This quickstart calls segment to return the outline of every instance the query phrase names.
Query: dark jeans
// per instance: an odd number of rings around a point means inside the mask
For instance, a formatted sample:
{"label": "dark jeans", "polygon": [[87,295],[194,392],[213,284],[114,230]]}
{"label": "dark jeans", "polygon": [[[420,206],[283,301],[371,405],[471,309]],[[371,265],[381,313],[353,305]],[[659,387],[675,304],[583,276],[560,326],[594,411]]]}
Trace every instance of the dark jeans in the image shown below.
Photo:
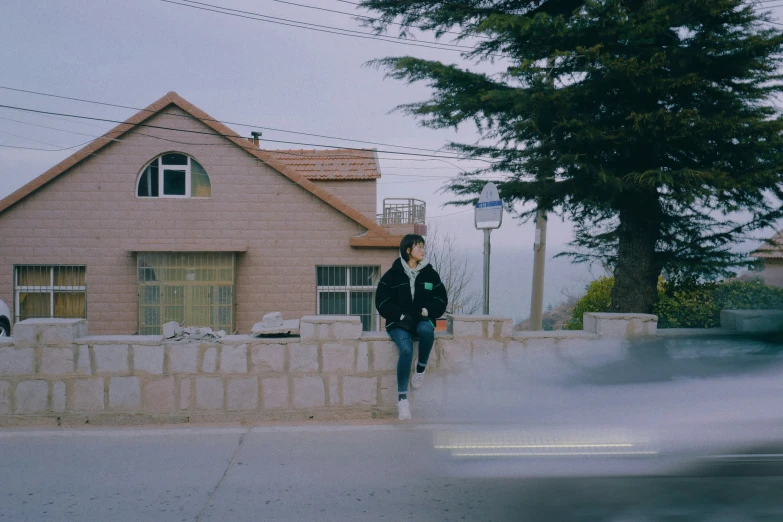
{"label": "dark jeans", "polygon": [[[411,335],[407,330],[400,328],[392,328],[388,333],[400,351],[397,368],[398,393],[407,393],[413,354],[413,340]],[[427,363],[434,341],[434,327],[427,319],[419,322],[416,328],[419,342],[418,353],[418,362],[424,365]]]}

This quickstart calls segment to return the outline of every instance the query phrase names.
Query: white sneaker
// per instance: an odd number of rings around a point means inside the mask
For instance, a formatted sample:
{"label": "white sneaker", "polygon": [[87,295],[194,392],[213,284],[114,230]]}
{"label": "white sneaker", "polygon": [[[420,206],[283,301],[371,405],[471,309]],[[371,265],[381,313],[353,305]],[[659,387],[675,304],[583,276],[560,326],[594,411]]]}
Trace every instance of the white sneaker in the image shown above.
{"label": "white sneaker", "polygon": [[426,371],[419,373],[414,371],[413,375],[411,379],[411,387],[414,389],[419,389],[423,385],[424,377]]}
{"label": "white sneaker", "polygon": [[398,416],[399,420],[411,420],[411,415],[409,402],[406,398],[398,401]]}

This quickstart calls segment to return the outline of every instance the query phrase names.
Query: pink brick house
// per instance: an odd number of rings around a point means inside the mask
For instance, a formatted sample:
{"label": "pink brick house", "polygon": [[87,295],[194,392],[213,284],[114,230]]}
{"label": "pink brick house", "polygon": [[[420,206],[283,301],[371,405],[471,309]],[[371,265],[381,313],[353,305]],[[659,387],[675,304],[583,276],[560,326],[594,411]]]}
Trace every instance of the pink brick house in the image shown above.
{"label": "pink brick house", "polygon": [[0,252],[0,298],[12,304],[16,321],[31,317],[87,317],[92,334],[157,334],[163,322],[174,320],[187,324],[247,333],[265,312],[280,311],[287,320],[310,314],[361,314],[365,330],[379,329],[372,302],[376,279],[394,261],[401,234],[423,230],[423,205],[415,204],[403,219],[376,220],[376,180],[381,176],[374,150],[263,150],[256,141],[240,136],[172,91],[92,143],[0,201],[0,227],[6,240]]}

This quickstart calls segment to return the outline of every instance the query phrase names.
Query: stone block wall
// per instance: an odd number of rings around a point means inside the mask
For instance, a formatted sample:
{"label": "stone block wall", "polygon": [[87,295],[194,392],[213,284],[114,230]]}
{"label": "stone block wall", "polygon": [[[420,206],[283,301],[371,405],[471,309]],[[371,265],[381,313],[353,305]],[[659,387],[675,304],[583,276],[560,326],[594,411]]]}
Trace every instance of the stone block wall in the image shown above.
{"label": "stone block wall", "polygon": [[[199,422],[250,422],[268,420],[371,418],[396,415],[396,378],[397,350],[387,334],[362,332],[358,316],[308,316],[300,320],[301,337],[261,338],[250,336],[226,336],[218,342],[168,341],[159,336],[88,336],[86,320],[26,320],[15,325],[14,338],[0,339],[0,426],[29,425],[128,424]],[[440,390],[448,376],[472,369],[489,372],[533,370],[553,357],[560,359],[600,357],[604,344],[591,342],[600,338],[600,332],[512,332],[512,319],[488,316],[454,316],[449,319],[449,333],[438,333],[428,369],[428,389]]]}

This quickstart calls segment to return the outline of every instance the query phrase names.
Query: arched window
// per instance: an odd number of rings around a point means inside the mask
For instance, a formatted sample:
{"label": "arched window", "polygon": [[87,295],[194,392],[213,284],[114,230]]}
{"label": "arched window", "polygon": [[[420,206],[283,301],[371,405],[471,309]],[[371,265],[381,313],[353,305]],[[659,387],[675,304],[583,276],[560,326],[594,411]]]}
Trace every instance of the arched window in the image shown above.
{"label": "arched window", "polygon": [[142,171],[138,179],[137,192],[138,197],[191,198],[211,197],[211,186],[208,174],[196,160],[189,156],[179,153],[166,153],[152,160]]}

